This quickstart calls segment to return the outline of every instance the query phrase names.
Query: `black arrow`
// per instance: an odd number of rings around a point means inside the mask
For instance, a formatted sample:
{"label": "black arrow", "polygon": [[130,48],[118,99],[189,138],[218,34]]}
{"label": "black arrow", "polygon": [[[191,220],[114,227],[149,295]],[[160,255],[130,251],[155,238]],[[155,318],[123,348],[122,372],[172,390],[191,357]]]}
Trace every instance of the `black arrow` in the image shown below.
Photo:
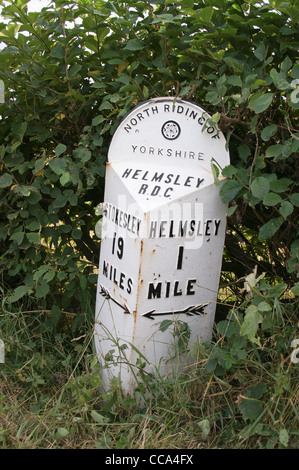
{"label": "black arrow", "polygon": [[172,315],[185,314],[189,316],[197,315],[201,315],[205,313],[205,308],[206,308],[208,304],[201,304],[203,305],[187,307],[183,310],[164,312],[162,312],[152,313],[155,312],[155,309],[142,315],[143,316],[151,319],[154,320],[156,316],[168,315]]}
{"label": "black arrow", "polygon": [[107,299],[111,300],[124,310],[124,313],[127,314],[131,314],[131,313],[125,304],[123,307],[123,305],[111,297],[109,291],[102,286],[100,286],[100,294],[106,298]]}
{"label": "black arrow", "polygon": [[[154,320],[156,316],[171,315],[185,314],[189,316],[197,315],[201,315],[205,313],[205,309],[208,304],[203,304],[201,305],[188,307],[183,310],[172,311],[166,312],[161,312],[153,313],[157,310],[154,309],[146,313],[140,316]],[[100,286],[100,294],[107,299],[111,300],[124,310],[124,314],[131,314],[131,313],[127,306],[124,306],[114,299],[110,295],[109,291],[102,286]]]}

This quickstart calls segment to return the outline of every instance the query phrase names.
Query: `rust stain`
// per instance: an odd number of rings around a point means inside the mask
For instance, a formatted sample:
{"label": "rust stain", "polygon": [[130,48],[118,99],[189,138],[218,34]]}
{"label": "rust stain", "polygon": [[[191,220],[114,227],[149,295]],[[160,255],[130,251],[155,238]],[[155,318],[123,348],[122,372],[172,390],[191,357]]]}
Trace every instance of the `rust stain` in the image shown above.
{"label": "rust stain", "polygon": [[140,243],[140,255],[139,268],[137,280],[138,284],[137,291],[136,306],[136,310],[133,311],[134,320],[134,324],[136,324],[137,316],[137,308],[140,291],[141,283],[139,280],[141,277],[142,259],[144,247],[144,240],[141,240]]}
{"label": "rust stain", "polygon": [[[140,258],[142,258],[144,246],[144,240],[141,240],[140,245],[141,245],[140,254]],[[141,262],[140,265],[141,267]]]}
{"label": "rust stain", "polygon": [[[140,254],[139,267],[137,281],[138,285],[137,290],[136,307],[132,312],[134,324],[131,339],[131,340],[134,345],[135,334],[136,330],[137,314],[137,308],[140,291],[141,285],[142,287],[143,280],[138,281],[141,277],[142,259],[144,248],[144,240],[140,239]],[[131,350],[131,354],[135,353],[133,352],[135,351]],[[130,359],[131,361],[131,357],[130,355]]]}

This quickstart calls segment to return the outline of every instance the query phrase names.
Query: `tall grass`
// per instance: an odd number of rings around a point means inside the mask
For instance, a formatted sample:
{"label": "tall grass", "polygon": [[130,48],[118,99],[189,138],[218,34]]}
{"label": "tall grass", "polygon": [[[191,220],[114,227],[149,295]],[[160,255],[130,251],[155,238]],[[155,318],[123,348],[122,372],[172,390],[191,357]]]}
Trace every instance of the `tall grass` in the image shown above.
{"label": "tall grass", "polygon": [[81,448],[144,449],[257,448],[298,448],[298,364],[291,362],[289,339],[296,329],[296,322],[290,319],[279,332],[270,331],[260,346],[250,343],[240,336],[238,326],[242,308],[232,311],[229,324],[227,320],[215,324],[213,343],[196,345],[189,352],[193,364],[178,376],[161,379],[149,378],[145,381],[140,373],[139,393],[147,389],[147,400],[140,403],[133,397],[124,397],[117,380],[113,381],[109,392],[101,392],[100,370],[93,347],[93,307],[91,303],[84,314],[84,320],[78,328],[74,328],[75,315],[65,314],[58,323],[53,322],[49,311],[32,308],[32,301],[28,298],[28,303],[12,308],[3,301],[0,316],[0,337],[5,343],[5,363],[0,365],[0,448]]}

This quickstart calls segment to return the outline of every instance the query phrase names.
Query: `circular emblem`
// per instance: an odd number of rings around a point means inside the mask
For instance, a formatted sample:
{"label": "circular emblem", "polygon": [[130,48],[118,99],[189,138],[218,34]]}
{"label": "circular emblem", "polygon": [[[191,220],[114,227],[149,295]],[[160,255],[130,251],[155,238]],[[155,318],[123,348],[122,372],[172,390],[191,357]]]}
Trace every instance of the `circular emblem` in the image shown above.
{"label": "circular emblem", "polygon": [[178,123],[174,121],[168,121],[164,123],[161,130],[164,137],[169,140],[173,140],[179,137],[181,131],[180,127]]}

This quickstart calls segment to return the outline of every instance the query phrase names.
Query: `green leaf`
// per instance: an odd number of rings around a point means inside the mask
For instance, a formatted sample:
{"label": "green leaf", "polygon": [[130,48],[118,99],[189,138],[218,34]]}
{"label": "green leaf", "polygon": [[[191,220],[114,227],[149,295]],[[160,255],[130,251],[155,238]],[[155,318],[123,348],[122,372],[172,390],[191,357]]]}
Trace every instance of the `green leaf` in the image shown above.
{"label": "green leaf", "polygon": [[72,237],[75,239],[81,239],[82,235],[82,231],[79,229],[75,228],[72,232]]}
{"label": "green leaf", "polygon": [[222,171],[222,175],[227,178],[232,178],[237,172],[238,171],[237,168],[232,165],[227,165]]}
{"label": "green leaf", "polygon": [[281,178],[279,179],[270,181],[270,188],[273,192],[277,193],[281,193],[287,191],[289,186],[294,182],[288,178]]}
{"label": "green leaf", "polygon": [[53,206],[56,208],[60,208],[65,206],[68,200],[69,199],[65,196],[60,194],[55,200],[54,199]]}
{"label": "green leaf", "polygon": [[292,291],[294,295],[299,296],[299,282],[298,282],[291,288],[291,292]]}
{"label": "green leaf", "polygon": [[67,436],[68,436],[69,432],[66,428],[62,427],[60,427],[55,433],[55,438],[58,442],[59,441]]}
{"label": "green leaf", "polygon": [[249,419],[250,421],[254,421],[258,419],[258,418],[262,413],[264,409],[261,401],[255,399],[249,398],[243,398],[239,405],[239,408],[245,420]]}
{"label": "green leaf", "polygon": [[10,240],[16,241],[18,245],[22,245],[21,244],[23,241],[25,233],[21,231],[17,232],[15,232],[10,236]]}
{"label": "green leaf", "polygon": [[270,185],[269,180],[263,177],[258,177],[253,180],[253,181],[251,185],[251,191],[255,198],[262,199],[264,195],[268,193],[270,188]]}
{"label": "green leaf", "polygon": [[253,305],[251,305],[247,308],[243,323],[240,330],[240,334],[243,336],[247,336],[250,341],[259,345],[260,345],[260,340],[256,335],[258,329],[258,325],[262,322],[263,318],[261,314],[258,312],[258,308]]}
{"label": "green leaf", "polygon": [[280,227],[283,222],[283,218],[281,217],[277,217],[279,218],[272,219],[262,226],[259,231],[259,238],[261,241],[272,237]]}
{"label": "green leaf", "polygon": [[62,186],[64,186],[69,182],[71,181],[71,176],[69,172],[66,172],[62,174],[60,178],[60,182]]}
{"label": "green leaf", "polygon": [[5,188],[11,186],[13,180],[11,175],[7,173],[4,173],[0,178],[0,189],[3,188]]}
{"label": "green leaf", "polygon": [[36,292],[36,296],[37,298],[41,298],[45,297],[48,293],[49,291],[49,286],[47,281],[43,279],[37,287]]}
{"label": "green leaf", "polygon": [[94,421],[99,424],[107,424],[109,422],[109,418],[104,416],[101,414],[94,410],[92,410],[91,413],[91,415]]}
{"label": "green leaf", "polygon": [[50,160],[49,165],[52,170],[55,174],[60,175],[64,174],[66,168],[66,164],[64,160],[61,158],[54,158]]}
{"label": "green leaf", "polygon": [[289,435],[287,430],[285,429],[281,429],[279,433],[279,440],[281,444],[285,447],[289,446],[288,445],[289,439]]}
{"label": "green leaf", "polygon": [[277,72],[274,68],[270,71],[270,75],[272,79],[275,86],[280,90],[287,90],[291,88],[291,86],[286,79],[286,74],[281,72]]}
{"label": "green leaf", "polygon": [[258,304],[258,310],[261,312],[271,311],[272,309],[268,302],[264,301],[263,301]]}
{"label": "green leaf", "polygon": [[51,50],[50,55],[54,58],[60,59],[64,59],[65,55],[65,51],[64,47],[63,47],[59,44],[58,44]]}
{"label": "green leaf", "polygon": [[261,383],[257,383],[257,384],[250,387],[244,394],[244,396],[256,399],[261,399],[267,390],[267,388],[265,384]]}
{"label": "green leaf", "polygon": [[261,136],[262,140],[267,141],[275,134],[277,130],[277,126],[275,125],[268,125],[270,126],[266,126],[261,133]]}
{"label": "green leaf", "polygon": [[206,6],[208,7],[204,7],[202,10],[198,11],[198,17],[205,23],[210,22],[212,18],[214,11],[213,7],[211,6]]}
{"label": "green leaf", "polygon": [[36,244],[40,244],[41,239],[40,238],[40,234],[35,232],[28,232],[30,233],[26,233],[26,236],[30,242],[31,243]]}
{"label": "green leaf", "polygon": [[263,198],[263,204],[267,206],[274,206],[278,204],[282,201],[282,199],[278,194],[271,192],[270,192],[266,194],[265,195]]}
{"label": "green leaf", "polygon": [[279,210],[280,213],[283,217],[285,219],[291,214],[292,214],[294,210],[294,206],[288,201],[283,201]]}
{"label": "green leaf", "polygon": [[96,117],[92,119],[92,125],[95,126],[96,126],[105,120],[104,116],[100,115],[96,116]]}
{"label": "green leaf", "polygon": [[235,198],[243,187],[243,185],[240,181],[236,180],[231,180],[224,183],[220,190],[220,194],[221,198],[224,203],[227,203],[235,199]]}
{"label": "green leaf", "polygon": [[170,320],[164,320],[160,323],[159,330],[163,332],[164,332],[174,323]]}
{"label": "green leaf", "polygon": [[32,291],[28,285],[21,285],[23,286],[18,286],[14,291],[13,295],[9,296],[7,300],[9,301],[7,302],[13,302],[17,301],[21,298],[28,293],[28,294],[32,293]]}
{"label": "green leaf", "polygon": [[208,419],[205,419],[198,422],[198,425],[201,430],[201,436],[203,440],[206,440],[210,432],[210,423]]}
{"label": "green leaf", "polygon": [[279,144],[274,144],[276,145],[271,145],[266,151],[266,155],[264,155],[268,158],[281,156],[283,151],[283,145]]}
{"label": "green leaf", "polygon": [[147,46],[146,45],[142,43],[139,39],[133,39],[128,41],[124,49],[132,51],[137,51],[142,49]]}
{"label": "green leaf", "polygon": [[213,163],[211,163],[211,168],[214,180],[214,184],[217,185],[219,185],[220,181],[219,183],[219,176],[220,170],[219,172],[219,167]]}
{"label": "green leaf", "polygon": [[91,156],[91,151],[84,147],[78,147],[73,153],[75,158],[77,158],[83,163],[85,163],[90,160]]}
{"label": "green leaf", "polygon": [[234,206],[230,206],[227,210],[227,216],[229,217],[235,212],[238,207],[237,205],[232,205]]}
{"label": "green leaf", "polygon": [[260,61],[264,61],[266,54],[267,50],[264,44],[262,43],[260,43],[254,52],[254,54]]}
{"label": "green leaf", "polygon": [[263,93],[265,94],[259,93],[255,93],[251,98],[248,105],[250,109],[254,110],[256,114],[258,114],[266,110],[270,105],[274,96],[273,93]]}
{"label": "green leaf", "polygon": [[242,81],[240,77],[235,75],[232,75],[227,78],[227,83],[234,86],[242,87]]}
{"label": "green leaf", "polygon": [[298,208],[299,204],[299,193],[293,193],[295,194],[291,194],[290,197],[291,198],[289,198],[293,205],[297,206]]}
{"label": "green leaf", "polygon": [[62,153],[64,153],[65,152],[67,148],[66,145],[60,143],[60,144],[57,145],[55,149],[55,153],[58,158]]}

